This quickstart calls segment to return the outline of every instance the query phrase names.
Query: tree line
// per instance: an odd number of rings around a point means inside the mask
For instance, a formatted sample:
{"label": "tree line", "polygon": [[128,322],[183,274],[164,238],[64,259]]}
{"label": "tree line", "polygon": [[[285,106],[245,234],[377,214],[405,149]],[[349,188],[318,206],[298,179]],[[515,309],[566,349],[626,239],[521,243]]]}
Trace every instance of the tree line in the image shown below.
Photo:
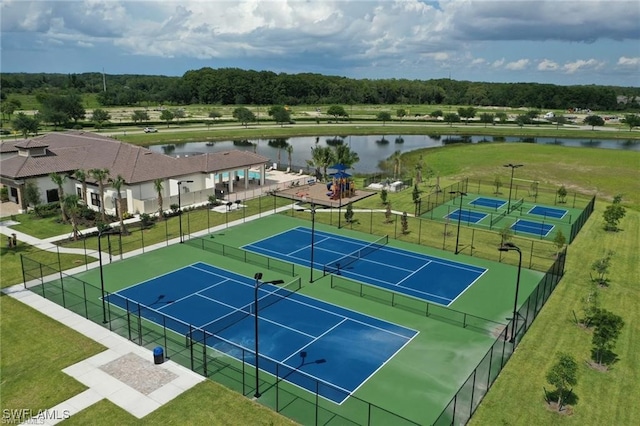
{"label": "tree line", "polygon": [[291,74],[230,68],[189,70],[181,77],[138,75],[104,75],[100,73],[66,74],[5,73],[0,78],[2,101],[12,94],[79,93],[94,93],[103,107],[160,104],[176,105],[205,104],[237,105],[368,104],[463,105],[480,106],[523,107],[541,109],[583,109],[617,111],[640,111],[640,88],[596,85],[564,86],[534,83],[496,83],[461,81],[446,79],[416,80],[400,79],[358,79],[309,73]]}

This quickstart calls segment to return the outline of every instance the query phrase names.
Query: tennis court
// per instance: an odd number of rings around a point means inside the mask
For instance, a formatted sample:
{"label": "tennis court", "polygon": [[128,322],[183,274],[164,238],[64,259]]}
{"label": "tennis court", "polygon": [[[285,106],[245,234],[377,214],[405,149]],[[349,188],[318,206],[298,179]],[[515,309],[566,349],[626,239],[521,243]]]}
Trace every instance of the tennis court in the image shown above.
{"label": "tennis court", "polygon": [[[488,270],[475,266],[387,246],[388,238],[382,238],[374,243],[316,230],[314,238],[314,267],[323,269],[325,273],[341,275],[368,284],[380,287],[442,305],[448,306],[452,303]],[[312,231],[305,227],[297,227],[264,239],[245,245],[243,249],[310,267]]]}
{"label": "tennis court", "polygon": [[520,219],[519,219],[511,225],[511,229],[517,232],[530,234],[542,237],[548,236],[554,228],[554,225],[536,222]]}
{"label": "tennis court", "polygon": [[[258,306],[260,356],[273,362],[259,364],[269,373],[288,372],[286,381],[315,393],[318,382],[325,384],[320,391],[321,396],[338,404],[343,402],[417,335],[416,331],[327,303],[295,292],[300,286],[300,278],[282,287],[266,284],[259,286]],[[186,338],[206,343],[209,347],[242,361],[246,352],[254,354],[255,336],[255,306],[254,302],[255,280],[202,262],[198,262],[121,290],[108,296],[108,302],[172,330]],[[255,366],[255,355],[248,362]]]}
{"label": "tennis court", "polygon": [[458,209],[450,213],[445,216],[445,219],[455,220],[459,220],[463,221],[467,223],[472,223],[476,224],[485,219],[488,215],[477,211],[465,210]]}
{"label": "tennis court", "polygon": [[545,218],[558,219],[563,219],[568,212],[568,210],[536,205],[530,209],[526,214],[542,216]]}
{"label": "tennis court", "polygon": [[495,209],[499,209],[503,207],[507,204],[504,200],[484,197],[478,197],[468,203],[474,206]]}

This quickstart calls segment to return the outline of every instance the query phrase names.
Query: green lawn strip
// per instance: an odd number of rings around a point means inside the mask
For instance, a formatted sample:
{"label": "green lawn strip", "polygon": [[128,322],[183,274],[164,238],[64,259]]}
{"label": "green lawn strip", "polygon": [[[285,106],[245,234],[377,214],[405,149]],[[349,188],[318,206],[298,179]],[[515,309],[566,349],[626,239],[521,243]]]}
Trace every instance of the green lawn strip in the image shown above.
{"label": "green lawn strip", "polygon": [[171,424],[191,424],[224,425],[236,424],[253,425],[291,425],[296,423],[288,419],[212,381],[205,381],[167,403],[142,419],[138,419],[121,408],[107,400],[103,400],[74,415],[62,424],[67,425],[84,425],[88,424],[99,425],[130,424],[144,425]]}
{"label": "green lawn strip", "polygon": [[[11,225],[10,228],[27,234],[37,238],[46,238],[59,235],[72,235],[72,226],[61,222],[61,218],[59,215],[41,218],[32,213],[24,213],[22,214],[15,215],[11,218],[19,224]],[[84,227],[80,227],[81,232]]]}
{"label": "green lawn strip", "polygon": [[[640,398],[640,373],[637,368],[640,363],[640,309],[640,296],[637,285],[640,280],[637,266],[640,262],[640,248],[637,236],[640,231],[640,212],[629,210],[621,224],[622,232],[608,233],[602,230],[602,214],[605,203],[600,203],[590,220],[569,250],[566,274],[518,348],[516,353],[485,398],[472,420],[472,425],[503,424],[551,424],[600,425],[604,424],[631,425],[640,417],[640,408],[637,403]],[[606,250],[616,251],[610,269],[611,286],[600,290],[601,306],[624,318],[625,325],[614,351],[620,358],[607,373],[591,369],[587,364],[590,358],[592,332],[574,324],[573,310],[579,318],[582,314],[581,298],[588,293],[590,286],[590,264],[603,256]],[[572,407],[573,415],[564,416],[548,411],[544,402],[543,386],[550,390],[551,386],[546,382],[545,375],[555,361],[554,354],[560,350],[574,356],[579,363],[578,384],[574,389],[579,401]]]}
{"label": "green lawn strip", "polygon": [[58,267],[58,261],[59,259],[63,269],[67,269],[83,265],[88,261],[91,262],[94,258],[86,258],[82,255],[60,254],[53,252],[40,250],[23,242],[19,241],[16,248],[9,248],[3,245],[0,249],[1,272],[0,281],[0,287],[2,288],[23,282],[22,267],[20,256],[21,255],[36,259],[46,265],[52,265],[57,271]]}
{"label": "green lawn strip", "polygon": [[3,294],[0,298],[2,313],[2,321],[0,325],[2,348],[1,366],[2,370],[2,384],[0,393],[3,409],[31,409],[33,413],[53,407],[61,402],[78,394],[85,390],[85,386],[65,374],[61,370],[102,351],[104,347],[14,299]]}

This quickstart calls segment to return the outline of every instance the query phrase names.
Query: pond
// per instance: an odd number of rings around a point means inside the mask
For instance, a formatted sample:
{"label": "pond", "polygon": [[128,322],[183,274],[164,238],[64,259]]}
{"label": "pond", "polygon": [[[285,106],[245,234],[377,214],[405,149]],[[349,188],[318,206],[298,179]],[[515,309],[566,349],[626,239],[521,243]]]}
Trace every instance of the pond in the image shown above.
{"label": "pond", "polygon": [[203,153],[226,151],[236,149],[255,152],[269,158],[274,163],[278,163],[281,168],[286,168],[290,162],[285,148],[292,145],[292,169],[306,168],[306,162],[311,156],[310,152],[317,142],[319,146],[333,146],[339,144],[349,145],[353,151],[358,153],[360,160],[352,170],[357,173],[375,173],[380,171],[379,162],[389,157],[397,150],[406,152],[422,148],[439,147],[455,143],[488,143],[492,142],[549,144],[572,147],[618,149],[640,152],[640,140],[605,140],[601,139],[537,138],[445,135],[403,135],[335,136],[325,136],[315,137],[297,137],[210,142],[194,142],[164,145],[154,145],[149,148],[153,151],[176,156],[195,155]]}

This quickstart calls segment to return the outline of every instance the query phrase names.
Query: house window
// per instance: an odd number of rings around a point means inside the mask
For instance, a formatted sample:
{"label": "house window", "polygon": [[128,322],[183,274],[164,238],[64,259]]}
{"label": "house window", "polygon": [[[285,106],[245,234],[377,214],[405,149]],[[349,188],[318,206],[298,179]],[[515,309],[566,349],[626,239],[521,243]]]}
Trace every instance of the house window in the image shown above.
{"label": "house window", "polygon": [[82,193],[82,189],[81,187],[77,187],[76,189],[77,195],[78,196],[80,200],[84,200],[83,194]]}
{"label": "house window", "polygon": [[50,203],[59,201],[59,197],[58,190],[56,189],[51,189],[46,191],[46,195],[47,203]]}
{"label": "house window", "polygon": [[99,194],[97,193],[91,193],[91,204],[94,206],[100,207],[100,201]]}

